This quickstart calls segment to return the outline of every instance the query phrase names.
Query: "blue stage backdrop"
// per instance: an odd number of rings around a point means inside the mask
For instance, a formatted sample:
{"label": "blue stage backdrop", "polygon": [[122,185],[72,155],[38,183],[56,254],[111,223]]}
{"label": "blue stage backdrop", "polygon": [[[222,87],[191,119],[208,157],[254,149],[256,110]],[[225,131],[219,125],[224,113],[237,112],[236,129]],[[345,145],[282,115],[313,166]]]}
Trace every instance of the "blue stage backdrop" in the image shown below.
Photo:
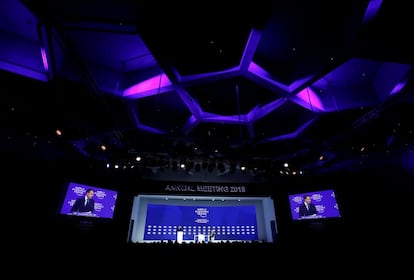
{"label": "blue stage backdrop", "polygon": [[188,240],[201,241],[197,239],[201,235],[205,235],[205,241],[209,241],[208,237],[213,230],[215,236],[214,240],[258,240],[258,233],[256,217],[256,207],[253,205],[231,206],[191,206],[175,205],[153,204],[148,204],[144,234],[144,240],[176,240],[177,229],[181,228],[183,232],[183,240]]}

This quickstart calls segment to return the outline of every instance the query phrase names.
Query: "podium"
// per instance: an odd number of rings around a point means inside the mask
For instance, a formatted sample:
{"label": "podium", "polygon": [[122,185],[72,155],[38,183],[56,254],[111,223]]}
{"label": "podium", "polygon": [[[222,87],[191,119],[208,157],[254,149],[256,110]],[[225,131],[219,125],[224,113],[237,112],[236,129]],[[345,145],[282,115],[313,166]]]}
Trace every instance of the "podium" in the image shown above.
{"label": "podium", "polygon": [[314,215],[304,216],[303,216],[298,219],[302,220],[306,220],[317,219],[325,218],[324,217],[323,215],[313,214]]}
{"label": "podium", "polygon": [[205,235],[203,234],[198,234],[194,236],[195,238],[195,242],[199,242],[199,243],[207,241],[205,239]]}
{"label": "podium", "polygon": [[96,217],[98,216],[94,213],[88,212],[74,212],[72,213],[68,213],[68,215],[78,216],[89,217]]}
{"label": "podium", "polygon": [[177,243],[181,244],[183,241],[183,231],[179,231],[178,229],[177,233],[177,237],[176,239]]}

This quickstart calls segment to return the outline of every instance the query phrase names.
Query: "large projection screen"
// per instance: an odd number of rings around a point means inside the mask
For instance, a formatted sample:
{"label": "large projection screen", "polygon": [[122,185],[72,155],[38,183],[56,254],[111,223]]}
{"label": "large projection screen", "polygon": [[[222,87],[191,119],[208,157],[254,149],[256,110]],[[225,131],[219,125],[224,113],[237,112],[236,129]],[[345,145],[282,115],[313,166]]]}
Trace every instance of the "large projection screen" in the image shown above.
{"label": "large projection screen", "polygon": [[134,197],[128,240],[135,243],[148,242],[177,241],[177,230],[182,232],[182,242],[214,242],[257,241],[274,242],[277,234],[275,211],[273,200],[269,197],[227,197],[205,196],[157,195],[140,194]]}

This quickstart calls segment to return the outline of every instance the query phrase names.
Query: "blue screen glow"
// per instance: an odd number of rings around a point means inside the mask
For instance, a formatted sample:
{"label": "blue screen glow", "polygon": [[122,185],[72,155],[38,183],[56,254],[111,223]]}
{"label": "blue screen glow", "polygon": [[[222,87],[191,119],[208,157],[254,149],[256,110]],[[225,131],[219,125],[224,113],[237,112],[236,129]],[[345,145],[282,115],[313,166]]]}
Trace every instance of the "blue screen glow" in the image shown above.
{"label": "blue screen glow", "polygon": [[[256,207],[251,205],[233,206],[190,206],[176,205],[148,204],[147,211],[144,235],[144,240],[176,240],[177,228],[181,228],[183,232],[183,240],[204,241],[208,241],[208,237],[214,230],[215,240],[258,240],[257,224],[256,217]],[[199,240],[200,236],[205,236],[205,239]]]}

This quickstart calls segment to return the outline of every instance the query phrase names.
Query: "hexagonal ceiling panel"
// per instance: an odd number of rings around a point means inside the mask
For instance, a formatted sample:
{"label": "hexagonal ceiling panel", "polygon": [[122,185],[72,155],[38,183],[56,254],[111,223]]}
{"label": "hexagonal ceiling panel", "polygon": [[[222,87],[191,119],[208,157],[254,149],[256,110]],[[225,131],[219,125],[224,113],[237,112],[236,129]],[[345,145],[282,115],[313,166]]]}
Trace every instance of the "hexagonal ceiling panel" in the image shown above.
{"label": "hexagonal ceiling panel", "polygon": [[[291,153],[340,138],[347,129],[374,120],[391,104],[398,102],[412,102],[413,42],[407,34],[411,34],[409,6],[406,2],[373,0],[336,2],[316,1],[280,1],[265,5],[253,3],[228,7],[209,5],[168,3],[160,9],[159,3],[139,3],[127,0],[118,2],[82,1],[18,1],[8,0],[1,3],[0,32],[2,42],[0,49],[0,69],[44,83],[64,100],[70,100],[71,109],[62,107],[62,112],[72,112],[54,121],[78,129],[66,140],[76,146],[83,155],[95,156],[88,147],[102,141],[116,147],[99,153],[99,160],[132,156],[128,151],[147,151],[171,152],[178,143],[185,143],[210,152],[227,151],[230,155],[232,149],[248,145],[252,157],[258,150],[263,157],[263,148],[273,144],[275,149],[268,149],[270,158],[278,158],[283,149],[279,149],[282,142],[291,141]],[[66,87],[77,85],[77,94],[71,95]],[[327,133],[332,127],[327,120],[335,120],[335,133]],[[78,116],[88,116],[83,122]]]}

